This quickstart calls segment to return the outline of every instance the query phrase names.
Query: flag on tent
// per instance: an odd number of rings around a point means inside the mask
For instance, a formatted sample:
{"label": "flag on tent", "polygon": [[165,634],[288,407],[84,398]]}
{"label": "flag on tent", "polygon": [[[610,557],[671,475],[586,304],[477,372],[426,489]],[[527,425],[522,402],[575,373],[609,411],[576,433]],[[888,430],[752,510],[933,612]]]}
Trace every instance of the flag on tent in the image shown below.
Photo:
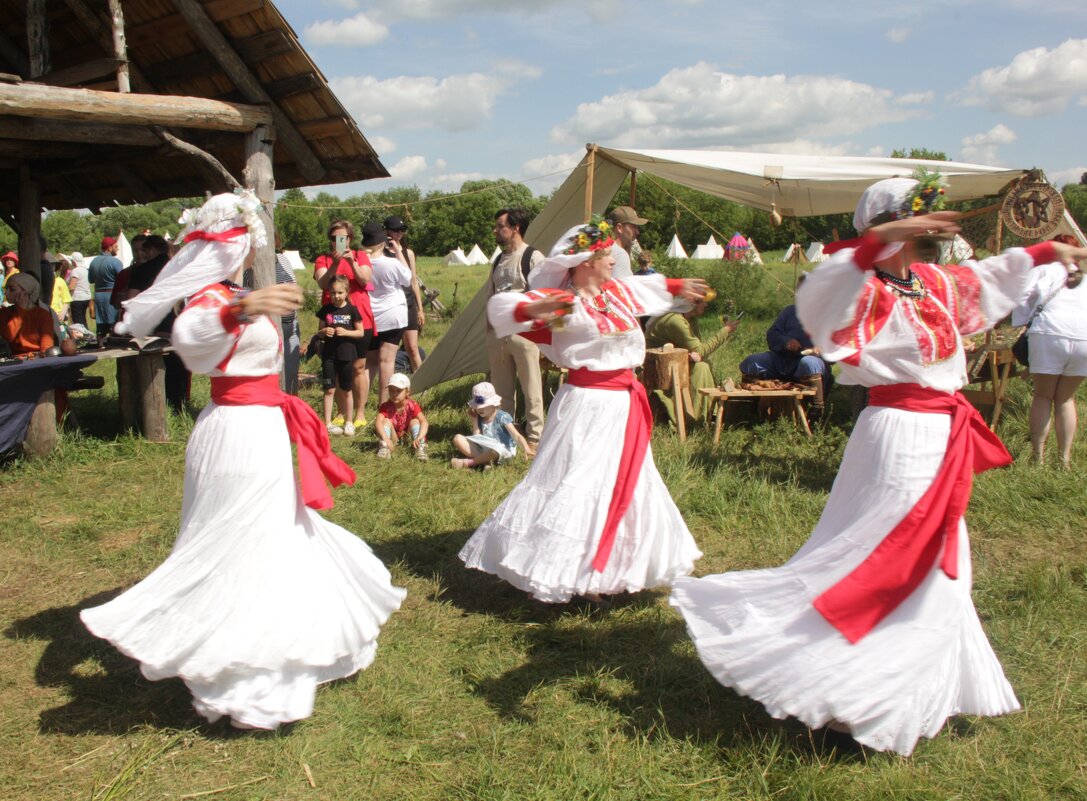
{"label": "flag on tent", "polygon": [[489,263],[487,258],[480,248],[476,243],[466,257],[466,262],[471,265],[480,264],[485,264]]}
{"label": "flag on tent", "polygon": [[444,264],[448,266],[457,265],[467,265],[468,263],[467,258],[462,249],[458,247],[447,254],[444,259]]}
{"label": "flag on tent", "polygon": [[811,242],[805,254],[805,258],[808,262],[817,263],[824,261],[829,257],[824,254],[824,245],[820,242]]}
{"label": "flag on tent", "polygon": [[743,260],[749,248],[748,240],[739,232],[735,232],[727,244],[725,258],[732,261],[738,261]]}

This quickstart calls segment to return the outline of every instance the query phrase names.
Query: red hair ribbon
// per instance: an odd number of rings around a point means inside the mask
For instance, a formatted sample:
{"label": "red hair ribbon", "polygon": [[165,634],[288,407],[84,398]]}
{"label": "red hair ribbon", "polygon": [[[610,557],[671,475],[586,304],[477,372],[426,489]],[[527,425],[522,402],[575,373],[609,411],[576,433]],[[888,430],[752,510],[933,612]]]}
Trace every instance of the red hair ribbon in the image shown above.
{"label": "red hair ribbon", "polygon": [[195,240],[222,242],[228,241],[244,235],[248,233],[248,228],[243,226],[229,229],[219,233],[213,233],[201,230],[194,230],[185,236],[183,242],[188,243]]}

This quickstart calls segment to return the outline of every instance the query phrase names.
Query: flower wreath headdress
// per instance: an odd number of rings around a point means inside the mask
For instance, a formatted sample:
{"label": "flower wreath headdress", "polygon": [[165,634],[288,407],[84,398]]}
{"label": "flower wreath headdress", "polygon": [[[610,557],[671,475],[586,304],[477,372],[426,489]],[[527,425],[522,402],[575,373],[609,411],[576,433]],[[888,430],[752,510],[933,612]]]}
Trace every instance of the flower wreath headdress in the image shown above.
{"label": "flower wreath headdress", "polygon": [[912,173],[911,179],[916,182],[911,191],[907,193],[900,206],[877,215],[872,219],[870,226],[944,210],[946,203],[946,193],[947,181],[939,172],[931,172],[921,166]]}
{"label": "flower wreath headdress", "polygon": [[[178,221],[183,227],[175,241],[179,243],[187,243],[196,240],[223,241],[246,233],[251,236],[253,247],[263,247],[267,242],[267,234],[265,226],[259,215],[262,205],[252,189],[241,189],[234,192],[234,202],[225,204],[208,202],[198,208],[185,210]],[[211,233],[212,228],[221,227],[221,223],[234,220],[239,217],[245,225]]]}
{"label": "flower wreath headdress", "polygon": [[587,251],[594,252],[609,249],[615,242],[612,225],[599,215],[594,215],[590,222],[577,229],[576,233],[568,238],[569,246],[563,251],[564,255],[573,255]]}

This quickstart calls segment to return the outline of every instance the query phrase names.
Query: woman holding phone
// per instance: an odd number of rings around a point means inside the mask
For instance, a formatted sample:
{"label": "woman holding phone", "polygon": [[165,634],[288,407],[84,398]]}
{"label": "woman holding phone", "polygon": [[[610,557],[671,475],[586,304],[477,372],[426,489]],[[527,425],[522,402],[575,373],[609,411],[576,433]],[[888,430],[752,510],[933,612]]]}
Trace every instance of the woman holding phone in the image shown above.
{"label": "woman holding phone", "polygon": [[330,252],[317,257],[314,266],[314,277],[322,291],[322,306],[330,302],[329,286],[334,276],[341,275],[348,279],[348,301],[361,312],[364,335],[357,340],[358,356],[353,365],[354,373],[352,388],[353,404],[356,419],[352,422],[337,418],[332,423],[341,427],[351,422],[356,431],[367,425],[365,417],[365,406],[370,390],[370,376],[367,366],[366,359],[371,339],[376,332],[370,299],[372,271],[370,260],[364,251],[355,251],[352,246],[355,236],[354,225],[348,220],[338,220],[329,225],[328,234]]}

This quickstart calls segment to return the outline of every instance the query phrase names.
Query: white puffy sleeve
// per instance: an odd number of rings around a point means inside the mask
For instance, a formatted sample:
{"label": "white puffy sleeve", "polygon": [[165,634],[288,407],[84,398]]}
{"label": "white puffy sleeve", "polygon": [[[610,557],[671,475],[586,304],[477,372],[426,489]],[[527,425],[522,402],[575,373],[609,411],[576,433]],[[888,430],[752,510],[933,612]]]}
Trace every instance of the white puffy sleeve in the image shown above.
{"label": "white puffy sleeve", "polygon": [[671,311],[685,312],[692,308],[692,303],[678,297],[683,287],[683,280],[667,278],[659,273],[645,276],[633,276],[616,279],[606,286],[621,295],[628,306],[638,316],[655,316]]}
{"label": "white puffy sleeve", "polygon": [[174,348],[189,369],[194,373],[209,374],[228,357],[237,344],[242,328],[226,296],[219,289],[211,288],[203,291],[192,298],[186,307],[177,317],[172,330],[171,340]]}

